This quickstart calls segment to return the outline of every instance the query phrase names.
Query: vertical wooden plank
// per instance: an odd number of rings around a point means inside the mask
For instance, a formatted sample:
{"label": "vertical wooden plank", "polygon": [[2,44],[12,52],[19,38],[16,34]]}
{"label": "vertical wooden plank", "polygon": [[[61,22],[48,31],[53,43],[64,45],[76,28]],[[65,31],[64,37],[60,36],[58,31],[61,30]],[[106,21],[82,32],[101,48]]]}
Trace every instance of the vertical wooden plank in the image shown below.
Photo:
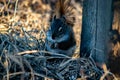
{"label": "vertical wooden plank", "polygon": [[81,42],[80,55],[81,57],[85,57],[92,56],[96,63],[98,63],[100,65],[101,65],[107,62],[108,49],[109,35],[109,30],[111,29],[112,25],[112,0],[84,0],[83,7],[83,18],[82,25]]}
{"label": "vertical wooden plank", "polygon": [[80,55],[82,57],[88,57],[90,54],[92,50],[93,48],[94,50],[95,44],[95,38],[96,24],[96,20],[97,16],[96,18],[96,12],[97,0],[84,0],[83,5],[83,12],[82,23],[82,27],[81,40]]}
{"label": "vertical wooden plank", "polygon": [[113,20],[112,16],[113,18],[112,13],[112,0],[98,0],[97,7],[97,17],[96,15],[97,19],[96,26],[97,24],[96,28],[97,26],[96,30],[95,41],[95,52],[93,56],[96,62],[101,63],[99,64],[103,64],[107,62],[108,54],[108,49],[109,45],[108,47],[109,41],[109,36],[110,30],[112,26],[112,18]]}

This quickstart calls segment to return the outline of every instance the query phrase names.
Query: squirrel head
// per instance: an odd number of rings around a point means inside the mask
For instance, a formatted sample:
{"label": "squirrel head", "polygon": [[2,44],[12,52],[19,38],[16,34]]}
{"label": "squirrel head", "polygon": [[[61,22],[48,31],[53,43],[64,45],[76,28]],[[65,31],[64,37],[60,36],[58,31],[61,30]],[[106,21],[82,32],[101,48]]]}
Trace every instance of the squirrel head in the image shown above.
{"label": "squirrel head", "polygon": [[71,26],[66,23],[66,20],[64,16],[60,18],[56,18],[56,17],[55,15],[53,20],[54,21],[52,21],[48,31],[47,34],[47,38],[50,38],[48,39],[54,42],[59,42],[69,39],[69,37],[71,33],[72,32],[73,32],[71,27],[69,27]]}
{"label": "squirrel head", "polygon": [[52,17],[51,24],[47,33],[47,36],[48,40],[52,41],[53,42],[60,42],[64,41],[68,39],[72,36],[73,36],[72,33],[73,33],[73,29],[72,28],[75,22],[75,18],[73,14],[73,7],[70,7],[70,5],[69,0],[58,0],[57,4],[56,2],[56,7],[53,14],[55,16]]}

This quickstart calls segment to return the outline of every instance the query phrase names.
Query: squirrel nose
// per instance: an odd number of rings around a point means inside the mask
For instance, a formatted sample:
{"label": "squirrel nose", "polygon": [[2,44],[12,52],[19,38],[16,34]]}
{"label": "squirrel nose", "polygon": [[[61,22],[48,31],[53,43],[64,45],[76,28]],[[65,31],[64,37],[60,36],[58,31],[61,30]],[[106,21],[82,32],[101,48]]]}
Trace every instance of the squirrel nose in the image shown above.
{"label": "squirrel nose", "polygon": [[53,39],[55,39],[55,35],[53,33],[52,38]]}

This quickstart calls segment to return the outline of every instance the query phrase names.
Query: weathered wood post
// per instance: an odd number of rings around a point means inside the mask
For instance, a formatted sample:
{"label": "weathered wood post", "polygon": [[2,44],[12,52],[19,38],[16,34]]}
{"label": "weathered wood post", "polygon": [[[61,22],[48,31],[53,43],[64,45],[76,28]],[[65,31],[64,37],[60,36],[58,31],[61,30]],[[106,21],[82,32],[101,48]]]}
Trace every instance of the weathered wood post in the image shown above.
{"label": "weathered wood post", "polygon": [[107,63],[108,51],[109,32],[109,31],[112,26],[112,0],[84,0],[83,5],[83,15],[82,28],[81,39],[80,56],[83,57],[87,57],[91,56],[95,61],[98,66],[102,68],[103,68],[105,62],[106,63]]}

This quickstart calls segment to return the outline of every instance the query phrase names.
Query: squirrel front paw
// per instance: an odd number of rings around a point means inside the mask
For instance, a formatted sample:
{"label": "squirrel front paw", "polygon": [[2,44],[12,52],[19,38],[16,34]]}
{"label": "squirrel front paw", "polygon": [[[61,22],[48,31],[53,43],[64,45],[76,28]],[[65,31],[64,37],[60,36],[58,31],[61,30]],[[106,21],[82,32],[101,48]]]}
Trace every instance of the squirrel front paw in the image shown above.
{"label": "squirrel front paw", "polygon": [[58,43],[53,43],[50,47],[54,49],[57,49],[58,47]]}
{"label": "squirrel front paw", "polygon": [[58,43],[47,41],[47,43],[51,49],[57,49],[58,47]]}

